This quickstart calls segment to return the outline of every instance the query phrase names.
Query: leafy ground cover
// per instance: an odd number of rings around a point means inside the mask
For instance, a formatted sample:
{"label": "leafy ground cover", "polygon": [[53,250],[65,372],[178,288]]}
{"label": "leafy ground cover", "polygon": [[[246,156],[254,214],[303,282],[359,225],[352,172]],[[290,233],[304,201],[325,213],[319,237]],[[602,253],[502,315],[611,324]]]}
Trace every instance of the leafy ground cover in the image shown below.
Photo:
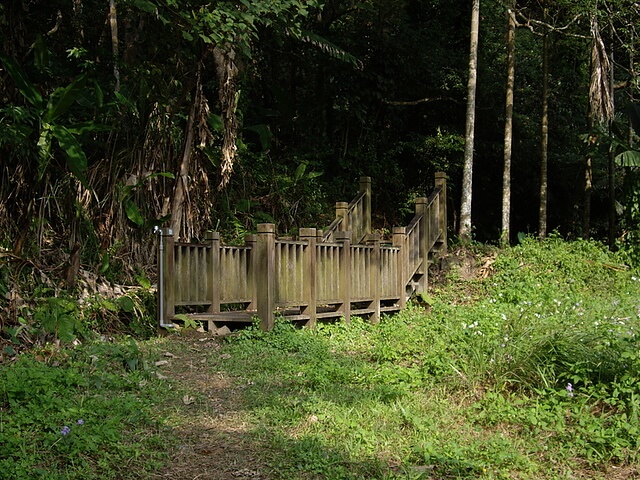
{"label": "leafy ground cover", "polygon": [[640,272],[625,266],[624,259],[594,243],[553,238],[542,242],[527,238],[521,245],[504,251],[478,249],[475,269],[452,268],[421,302],[374,326],[362,320],[324,325],[310,331],[281,322],[268,334],[253,326],[221,339],[208,336],[173,335],[136,343],[91,344],[66,350],[55,350],[50,359],[25,355],[1,370],[0,472],[15,472],[14,478],[113,478],[230,479],[234,478],[305,479],[582,478],[622,479],[640,477],[640,350],[637,343],[640,324]]}
{"label": "leafy ground cover", "polygon": [[22,355],[12,363],[0,367],[0,479],[114,479],[143,478],[161,465],[164,450],[163,443],[170,433],[154,412],[153,403],[164,392],[134,340],[118,343],[96,343],[74,348],[43,348]]}

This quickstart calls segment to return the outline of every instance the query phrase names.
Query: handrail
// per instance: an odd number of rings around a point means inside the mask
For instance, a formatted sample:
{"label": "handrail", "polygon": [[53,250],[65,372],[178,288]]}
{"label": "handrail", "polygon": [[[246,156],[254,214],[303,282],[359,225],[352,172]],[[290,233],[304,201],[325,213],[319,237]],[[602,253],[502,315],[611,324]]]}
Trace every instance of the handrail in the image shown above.
{"label": "handrail", "polygon": [[360,177],[360,192],[350,203],[342,202],[336,202],[336,217],[332,223],[324,231],[322,237],[322,242],[332,241],[335,237],[336,232],[341,231],[351,231],[351,239],[352,243],[359,243],[370,233],[371,227],[371,181],[370,177]]}
{"label": "handrail", "polygon": [[223,245],[219,232],[207,232],[206,242],[192,243],[175,242],[171,230],[161,231],[159,247],[159,325],[168,329],[177,318],[175,308],[181,308],[197,319],[209,322],[209,328],[217,321],[250,321],[255,316],[260,317],[262,329],[268,330],[273,327],[276,313],[311,326],[319,319],[349,319],[352,315],[367,316],[373,321],[379,320],[382,313],[400,311],[414,292],[424,292],[427,287],[428,267],[434,253],[446,249],[446,181],[442,175],[436,177],[436,188],[430,196],[416,199],[416,212],[407,227],[393,227],[393,245],[384,244],[379,235],[370,233],[370,182],[361,180],[361,191],[351,203],[339,202],[336,218],[325,232],[310,228],[301,228],[298,239],[277,238],[275,224],[258,224],[258,234],[246,236],[244,246]]}

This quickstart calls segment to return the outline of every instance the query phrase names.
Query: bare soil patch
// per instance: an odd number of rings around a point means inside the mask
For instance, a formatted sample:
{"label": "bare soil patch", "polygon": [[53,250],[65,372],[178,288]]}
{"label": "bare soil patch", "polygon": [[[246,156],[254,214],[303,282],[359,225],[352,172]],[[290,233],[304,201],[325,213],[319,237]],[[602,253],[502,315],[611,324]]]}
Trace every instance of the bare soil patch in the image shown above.
{"label": "bare soil patch", "polygon": [[218,367],[226,359],[220,352],[220,338],[203,333],[186,336],[173,335],[159,340],[158,347],[161,351],[158,369],[161,376],[166,377],[168,387],[176,390],[176,399],[171,405],[158,405],[177,438],[177,443],[171,446],[171,457],[168,465],[152,477],[156,479],[187,480],[206,480],[241,479],[264,480],[269,478],[264,462],[264,446],[256,443],[242,398],[242,386]]}

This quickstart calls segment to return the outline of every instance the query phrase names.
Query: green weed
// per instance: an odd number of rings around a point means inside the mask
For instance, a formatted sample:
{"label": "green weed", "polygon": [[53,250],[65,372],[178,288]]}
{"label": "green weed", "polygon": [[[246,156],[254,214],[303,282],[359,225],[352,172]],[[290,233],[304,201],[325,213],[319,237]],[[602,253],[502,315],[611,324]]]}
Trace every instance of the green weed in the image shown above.
{"label": "green weed", "polygon": [[135,341],[115,344],[101,343],[70,350],[47,349],[27,355],[21,355],[13,364],[0,366],[0,470],[2,478],[21,479],[82,479],[137,478],[144,472],[158,467],[165,453],[157,448],[166,435],[154,415],[152,404],[161,392],[157,379],[151,377]]}
{"label": "green weed", "polygon": [[269,333],[253,328],[230,340],[225,348],[231,359],[224,365],[238,376],[256,422],[256,435],[273,445],[269,460],[276,478],[569,478],[577,474],[599,478],[609,465],[634,465],[638,460],[638,417],[640,393],[638,334],[640,311],[640,275],[624,265],[620,258],[594,242],[566,242],[554,236],[544,242],[525,238],[520,246],[502,251],[495,258],[492,275],[482,280],[450,276],[451,283],[430,294],[429,312],[411,304],[406,310],[373,326],[357,318],[350,323],[323,324],[314,330],[300,330],[282,321]]}

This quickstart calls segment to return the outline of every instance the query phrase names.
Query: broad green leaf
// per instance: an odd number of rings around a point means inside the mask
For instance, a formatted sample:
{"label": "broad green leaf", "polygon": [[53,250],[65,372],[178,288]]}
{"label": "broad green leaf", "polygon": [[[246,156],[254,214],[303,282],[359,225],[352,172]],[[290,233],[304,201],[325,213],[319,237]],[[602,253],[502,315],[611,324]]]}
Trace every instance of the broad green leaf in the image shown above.
{"label": "broad green leaf", "polygon": [[615,157],[615,161],[616,161],[618,165],[625,167],[640,167],[640,151],[636,150],[628,150],[621,153]]}
{"label": "broad green leaf", "polygon": [[49,51],[44,40],[43,35],[39,34],[36,39],[34,46],[34,61],[36,68],[41,71],[49,66]]}
{"label": "broad green leaf", "polygon": [[124,208],[126,214],[130,221],[139,226],[144,226],[144,219],[138,207],[130,198],[126,198],[123,203]]}
{"label": "broad green leaf", "polygon": [[38,158],[38,180],[42,179],[49,163],[51,156],[51,130],[47,124],[43,124],[37,144],[38,149],[39,153]]}
{"label": "broad green leaf", "polygon": [[289,31],[294,37],[299,38],[305,43],[309,43],[328,55],[341,61],[349,63],[358,69],[362,69],[362,62],[353,55],[332,43],[325,38],[313,32],[304,29],[294,30],[290,29]]}
{"label": "broad green leaf", "polygon": [[80,135],[86,132],[100,132],[111,131],[112,128],[106,125],[98,124],[90,121],[70,126],[66,126],[67,130],[74,135]]}
{"label": "broad green leaf", "polygon": [[104,96],[103,91],[97,81],[94,81],[94,89],[96,101],[96,103],[98,107],[102,107],[104,104]]}
{"label": "broad green leaf", "polygon": [[103,274],[108,271],[110,264],[110,257],[109,253],[105,251],[106,252],[103,252],[101,260],[101,264],[99,268],[99,274]]}
{"label": "broad green leaf", "polygon": [[144,180],[152,179],[150,178],[163,177],[173,179],[175,179],[175,175],[173,173],[169,172],[157,172],[155,173],[150,174],[144,178],[146,179]]}
{"label": "broad green leaf", "polygon": [[50,123],[54,121],[66,112],[69,108],[76,100],[84,90],[86,82],[86,77],[83,75],[70,84],[66,87],[56,89],[49,99],[47,111],[43,117],[44,122]]}
{"label": "broad green leaf", "polygon": [[294,176],[294,181],[297,182],[303,177],[305,171],[307,166],[306,163],[301,163],[297,168],[295,173]]}
{"label": "broad green leaf", "polygon": [[211,129],[218,132],[222,132],[224,126],[223,123],[222,119],[220,115],[212,114],[210,114],[208,120],[209,125]]}
{"label": "broad green leaf", "polygon": [[132,313],[135,309],[135,304],[131,298],[127,296],[123,296],[123,297],[118,298],[117,302],[122,310],[127,313]]}
{"label": "broad green leaf", "polygon": [[79,181],[87,188],[90,188],[84,174],[87,167],[87,158],[80,144],[77,139],[66,127],[59,125],[52,125],[51,130],[53,134],[57,139],[60,146],[66,154],[67,164],[70,170]]}
{"label": "broad green leaf", "polygon": [[28,79],[23,71],[16,62],[15,62],[10,58],[0,53],[0,60],[3,64],[6,70],[16,84],[22,95],[33,105],[37,107],[42,107],[43,101],[42,96],[33,84]]}
{"label": "broad green leaf", "polygon": [[134,0],[133,5],[137,8],[148,13],[155,13],[157,9],[156,5],[150,1],[146,0]]}
{"label": "broad green leaf", "polygon": [[265,151],[269,149],[271,145],[271,141],[273,137],[273,135],[268,125],[264,124],[252,125],[254,126],[245,127],[246,130],[254,131],[258,134],[261,144],[263,151]]}

